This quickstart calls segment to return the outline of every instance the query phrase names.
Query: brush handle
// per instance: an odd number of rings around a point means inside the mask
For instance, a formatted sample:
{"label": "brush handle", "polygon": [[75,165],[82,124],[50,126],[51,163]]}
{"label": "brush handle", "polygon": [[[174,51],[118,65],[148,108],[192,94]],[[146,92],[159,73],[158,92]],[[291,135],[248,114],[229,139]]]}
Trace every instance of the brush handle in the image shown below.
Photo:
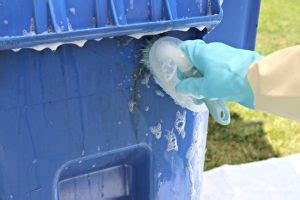
{"label": "brush handle", "polygon": [[211,115],[219,124],[224,125],[228,125],[230,122],[230,112],[227,107],[225,103],[221,100],[212,100],[204,99],[204,101]]}

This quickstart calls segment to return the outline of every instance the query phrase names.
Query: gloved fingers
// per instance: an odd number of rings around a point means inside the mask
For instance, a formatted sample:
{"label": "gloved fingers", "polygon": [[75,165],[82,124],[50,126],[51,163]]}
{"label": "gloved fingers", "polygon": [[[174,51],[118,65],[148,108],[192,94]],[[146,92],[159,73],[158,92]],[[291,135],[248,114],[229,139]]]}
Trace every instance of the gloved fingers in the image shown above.
{"label": "gloved fingers", "polygon": [[183,73],[177,69],[177,70],[176,74],[179,80],[181,80],[185,79],[185,77],[184,73]]}
{"label": "gloved fingers", "polygon": [[201,99],[193,98],[193,102],[197,105],[200,105],[204,103],[203,99]]}
{"label": "gloved fingers", "polygon": [[202,74],[204,74],[205,68],[205,66],[203,62],[202,61],[201,55],[205,49],[205,47],[208,45],[202,40],[190,40],[183,42],[180,47],[180,48],[187,57],[195,66],[200,72]]}
{"label": "gloved fingers", "polygon": [[202,77],[202,73],[201,75],[200,72],[194,67],[192,68],[194,69],[186,73],[184,73],[177,69],[176,73],[177,77],[179,80],[183,80],[189,77]]}
{"label": "gloved fingers", "polygon": [[176,85],[176,91],[182,94],[193,97],[193,98],[200,99],[204,98],[204,96],[205,92],[203,88],[205,88],[204,79],[204,78],[195,77],[191,77],[183,80]]}

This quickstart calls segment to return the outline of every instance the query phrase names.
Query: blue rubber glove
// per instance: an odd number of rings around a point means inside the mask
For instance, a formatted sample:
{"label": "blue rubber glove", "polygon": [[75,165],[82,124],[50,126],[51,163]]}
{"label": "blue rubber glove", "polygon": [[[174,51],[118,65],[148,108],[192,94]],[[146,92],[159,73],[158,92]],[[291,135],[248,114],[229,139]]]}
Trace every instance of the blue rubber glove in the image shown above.
{"label": "blue rubber glove", "polygon": [[203,76],[204,77],[194,77],[183,79],[176,87],[176,91],[194,98],[200,103],[203,98],[216,99],[220,99],[226,101],[236,102],[249,108],[254,109],[254,99],[253,92],[247,78],[248,69],[253,62],[261,58],[259,54],[255,52],[247,50],[243,50],[231,47],[222,43],[213,43],[207,44],[201,40],[195,40],[191,41],[186,41],[181,45],[181,49]]}

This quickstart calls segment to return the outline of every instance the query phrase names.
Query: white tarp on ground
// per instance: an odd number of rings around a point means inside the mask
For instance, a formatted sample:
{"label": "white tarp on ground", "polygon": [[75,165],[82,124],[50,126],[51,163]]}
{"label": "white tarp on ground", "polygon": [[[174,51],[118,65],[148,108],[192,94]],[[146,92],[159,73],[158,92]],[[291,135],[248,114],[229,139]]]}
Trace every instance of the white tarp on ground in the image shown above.
{"label": "white tarp on ground", "polygon": [[300,200],[300,153],[282,158],[274,158],[263,161],[256,162],[238,165],[225,165],[206,172],[204,174],[201,200]]}

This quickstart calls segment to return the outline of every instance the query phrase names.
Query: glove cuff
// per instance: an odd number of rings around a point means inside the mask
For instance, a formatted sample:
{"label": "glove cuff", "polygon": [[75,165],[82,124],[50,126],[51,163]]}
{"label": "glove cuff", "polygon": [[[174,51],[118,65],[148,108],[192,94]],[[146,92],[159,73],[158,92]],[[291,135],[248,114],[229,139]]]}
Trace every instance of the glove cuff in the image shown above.
{"label": "glove cuff", "polygon": [[[244,93],[241,97],[239,102],[238,103],[250,109],[255,109],[254,102],[254,93],[251,86],[249,81],[247,77],[247,75],[244,82],[245,84],[243,88]],[[255,54],[253,58],[253,62],[248,66],[248,70],[252,65],[253,63],[262,59],[264,57],[255,51]]]}
{"label": "glove cuff", "polygon": [[245,81],[244,92],[244,93],[241,97],[238,103],[250,109],[255,109],[254,104],[254,94],[249,82],[247,78]]}

